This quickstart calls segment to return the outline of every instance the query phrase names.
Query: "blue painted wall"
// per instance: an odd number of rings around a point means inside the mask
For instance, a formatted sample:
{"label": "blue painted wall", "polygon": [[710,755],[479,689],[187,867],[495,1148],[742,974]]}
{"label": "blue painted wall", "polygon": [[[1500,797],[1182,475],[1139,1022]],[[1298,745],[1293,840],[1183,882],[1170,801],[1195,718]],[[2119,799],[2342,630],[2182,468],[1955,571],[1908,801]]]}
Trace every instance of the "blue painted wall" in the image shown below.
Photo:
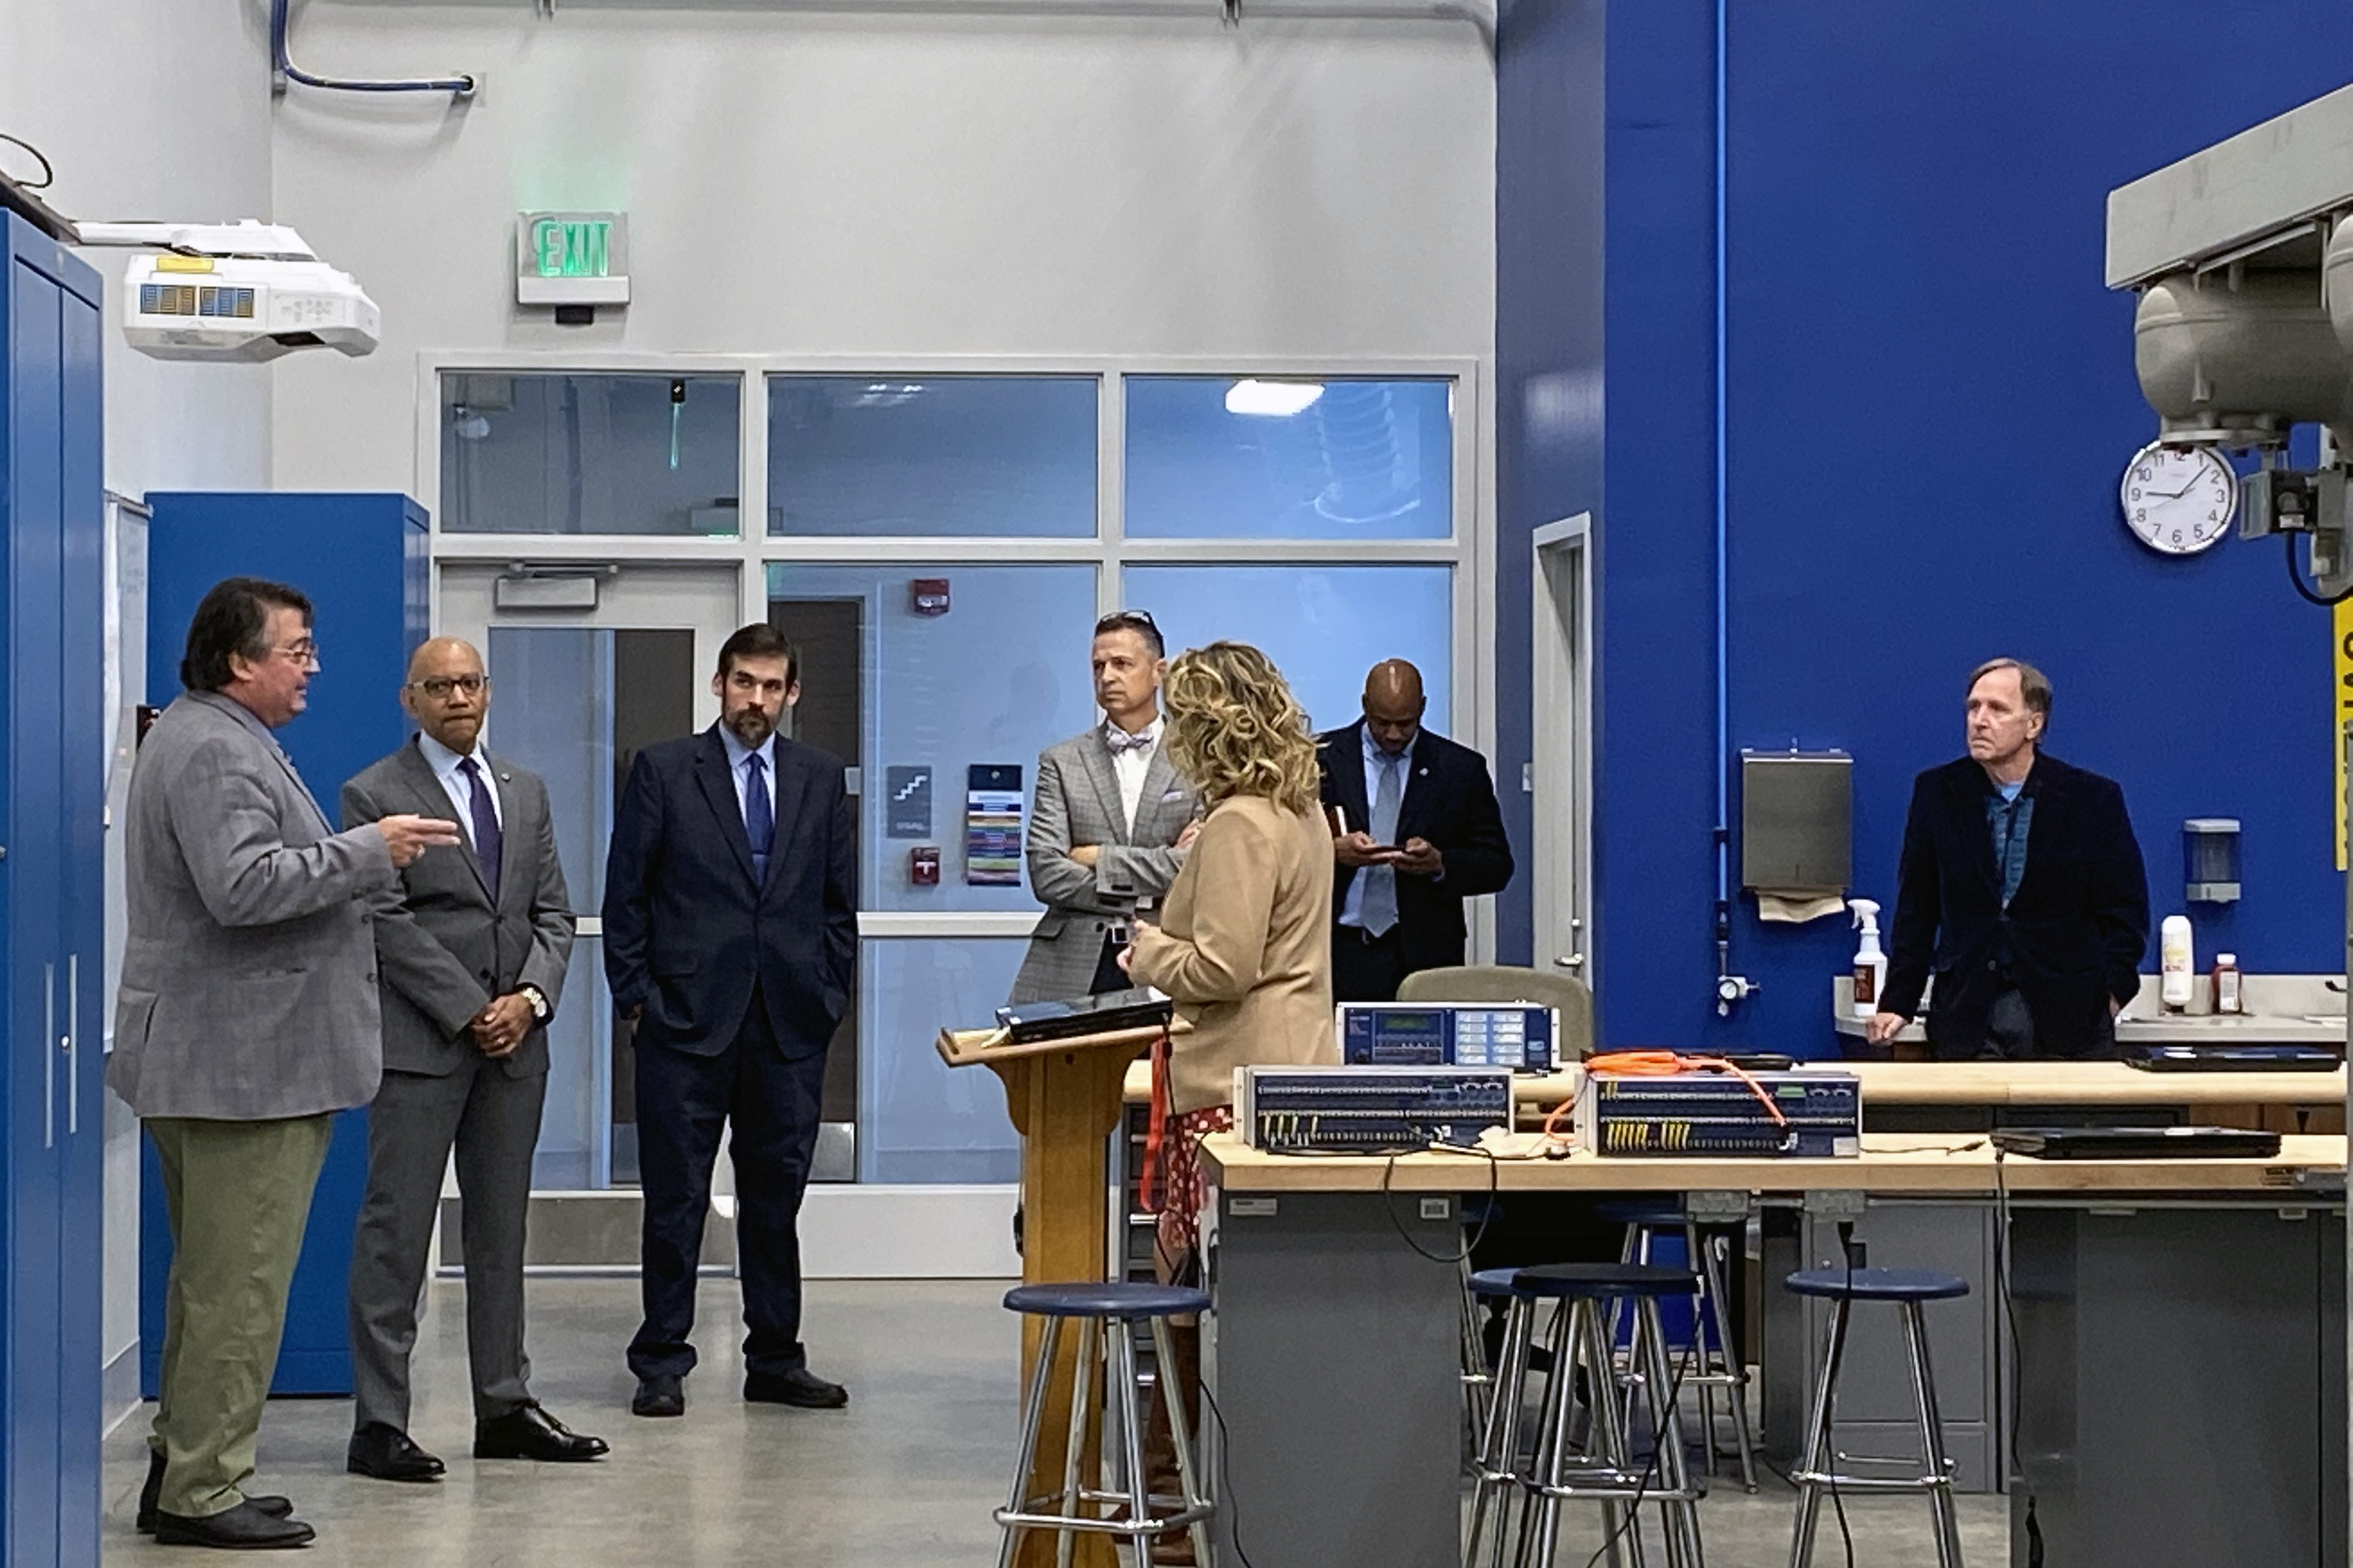
{"label": "blue painted wall", "polygon": [[[162,707],[182,692],[178,673],[189,622],[204,594],[227,575],[256,575],[293,584],[311,599],[322,661],[307,711],[278,732],[280,742],[332,821],[339,816],[342,783],[404,742],[412,730],[397,697],[411,656],[427,633],[428,519],[421,505],[401,495],[353,493],[153,492],[149,543],[149,700]],[[354,1226],[365,1187],[367,1137],[364,1108],[338,1116],[291,1287],[285,1331],[271,1391],[276,1395],[349,1395],[353,1376],[347,1331],[347,1287]],[[143,1394],[153,1399],[158,1388],[171,1242],[153,1145],[142,1145],[141,1339]]]}
{"label": "blue painted wall", "polygon": [[[2125,458],[2155,432],[2131,373],[2131,300],[2102,288],[2105,195],[2113,186],[2339,85],[2353,68],[2353,13],[2320,0],[2247,0],[2218,37],[2212,9],[2177,0],[2135,7],[2052,7],[2014,0],[1945,9],[1815,0],[1799,5],[1732,5],[1725,55],[1730,702],[1733,746],[1843,748],[1855,755],[1855,890],[1888,901],[1911,775],[1960,752],[1961,682],[1976,661],[2007,652],[2042,664],[2058,688],[2050,751],[2122,781],[2148,862],[2157,913],[2180,909],[2179,821],[2196,814],[2242,817],[2247,898],[2232,910],[2192,910],[2201,960],[2221,945],[2255,970],[2336,970],[2342,888],[2332,864],[2327,617],[2289,593],[2275,546],[2229,542],[2193,563],[2157,559],[2124,533],[2114,498]],[[1763,928],[1746,900],[1735,913],[1733,965],[1766,987],[1727,1024],[1713,1015],[1715,278],[1715,5],[1681,0],[1612,7],[1603,52],[1602,471],[1560,458],[1549,385],[1578,370],[1593,325],[1591,249],[1556,242],[1591,210],[1592,114],[1546,98],[1546,83],[1588,81],[1599,6],[1585,0],[1520,0],[1504,12],[1498,134],[1503,547],[1504,777],[1527,758],[1527,531],[1588,506],[1600,517],[1598,877],[1604,1040],[1831,1049],[1826,988],[1852,950],[1838,924]],[[1527,953],[1526,889],[1504,911],[1505,955]]]}

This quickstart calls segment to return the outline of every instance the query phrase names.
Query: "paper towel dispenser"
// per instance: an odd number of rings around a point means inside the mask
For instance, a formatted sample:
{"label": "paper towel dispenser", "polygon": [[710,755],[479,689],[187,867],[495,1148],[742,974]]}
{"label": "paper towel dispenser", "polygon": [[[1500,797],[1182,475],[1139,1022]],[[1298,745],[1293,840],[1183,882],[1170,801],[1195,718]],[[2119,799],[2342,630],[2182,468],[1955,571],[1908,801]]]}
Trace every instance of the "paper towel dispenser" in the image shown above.
{"label": "paper towel dispenser", "polygon": [[1852,756],[1841,751],[1757,752],[1741,752],[1742,883],[1746,889],[1843,891],[1852,879]]}

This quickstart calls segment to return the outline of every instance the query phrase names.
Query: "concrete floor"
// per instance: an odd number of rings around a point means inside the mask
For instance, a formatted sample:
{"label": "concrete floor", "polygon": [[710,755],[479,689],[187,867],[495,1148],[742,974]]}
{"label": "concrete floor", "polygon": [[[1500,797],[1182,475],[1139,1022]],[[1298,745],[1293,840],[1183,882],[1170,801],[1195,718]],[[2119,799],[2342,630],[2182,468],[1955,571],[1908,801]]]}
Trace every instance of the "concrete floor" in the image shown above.
{"label": "concrete floor", "polygon": [[[352,1411],[348,1401],[277,1401],[264,1419],[259,1489],[286,1491],[321,1534],[310,1559],[358,1568],[539,1568],[641,1563],[673,1568],[971,1568],[995,1563],[998,1539],[988,1514],[1001,1500],[1016,1436],[1018,1326],[1000,1308],[1001,1282],[816,1282],[809,1287],[807,1331],[814,1369],[851,1386],[847,1412],[809,1412],[741,1403],[740,1317],[733,1281],[705,1283],[698,1334],[704,1360],[688,1384],[689,1413],[679,1422],[642,1422],[626,1413],[632,1383],[620,1356],[637,1315],[634,1280],[535,1279],[531,1291],[534,1391],[560,1419],[613,1442],[615,1454],[596,1466],[553,1467],[472,1461],[460,1285],[440,1284],[419,1354],[413,1436],[450,1464],[440,1485],[403,1487],[346,1475],[342,1462]],[[1704,1505],[1703,1531],[1710,1568],[1786,1568],[1792,1509],[1788,1490],[1770,1477],[1757,1498],[1725,1485]],[[1873,1499],[1848,1503],[1857,1563],[1872,1568],[1934,1565],[1924,1502]],[[144,1474],[145,1413],[124,1421],[107,1442],[106,1562],[122,1568],[164,1555],[131,1528],[136,1489]],[[2007,1509],[2000,1499],[1963,1499],[1964,1552],[1977,1568],[2007,1563]],[[1585,1510],[1571,1510],[1556,1568],[1580,1568],[1600,1540]],[[1842,1565],[1842,1548],[1828,1512],[1818,1564]]]}

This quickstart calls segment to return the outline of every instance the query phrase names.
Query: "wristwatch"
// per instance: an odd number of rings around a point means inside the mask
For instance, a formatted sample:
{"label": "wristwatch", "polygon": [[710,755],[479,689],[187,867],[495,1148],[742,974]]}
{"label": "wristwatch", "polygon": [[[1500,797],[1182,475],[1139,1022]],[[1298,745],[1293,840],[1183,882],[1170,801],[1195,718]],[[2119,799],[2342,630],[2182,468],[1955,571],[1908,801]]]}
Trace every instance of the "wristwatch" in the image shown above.
{"label": "wristwatch", "polygon": [[553,1007],[543,993],[534,984],[525,984],[518,986],[518,992],[529,1004],[536,1022],[543,1025],[552,1018]]}

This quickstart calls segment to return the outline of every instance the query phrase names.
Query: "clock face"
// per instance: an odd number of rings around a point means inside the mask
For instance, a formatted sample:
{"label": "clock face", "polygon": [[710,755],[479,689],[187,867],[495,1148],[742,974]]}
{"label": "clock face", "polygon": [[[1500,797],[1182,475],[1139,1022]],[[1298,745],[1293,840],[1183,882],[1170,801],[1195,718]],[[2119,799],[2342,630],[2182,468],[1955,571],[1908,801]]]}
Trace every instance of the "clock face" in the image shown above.
{"label": "clock face", "polygon": [[2171,447],[2154,443],[2135,455],[2119,487],[2123,518],[2128,530],[2147,546],[2168,554],[2193,554],[2219,542],[2230,529],[2239,501],[2236,476],[2220,454],[2207,447]]}

